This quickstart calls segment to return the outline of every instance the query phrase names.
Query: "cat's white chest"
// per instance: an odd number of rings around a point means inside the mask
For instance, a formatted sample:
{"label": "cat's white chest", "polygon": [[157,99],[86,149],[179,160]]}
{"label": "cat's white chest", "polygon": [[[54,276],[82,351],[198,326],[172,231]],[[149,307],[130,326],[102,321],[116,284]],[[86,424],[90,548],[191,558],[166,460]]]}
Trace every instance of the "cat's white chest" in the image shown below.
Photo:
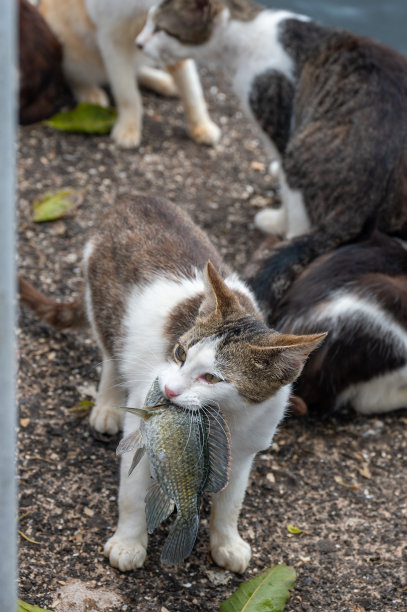
{"label": "cat's white chest", "polygon": [[[289,18],[298,16],[287,11],[262,11],[253,21],[247,22],[232,21],[229,26],[228,38],[232,41],[239,40],[238,51],[230,59],[234,66],[233,83],[234,90],[241,100],[247,112],[251,114],[249,100],[254,78],[268,70],[277,70],[289,79],[293,80],[293,61],[287,53],[279,40],[279,29],[281,22]],[[236,49],[232,42],[231,49]]]}

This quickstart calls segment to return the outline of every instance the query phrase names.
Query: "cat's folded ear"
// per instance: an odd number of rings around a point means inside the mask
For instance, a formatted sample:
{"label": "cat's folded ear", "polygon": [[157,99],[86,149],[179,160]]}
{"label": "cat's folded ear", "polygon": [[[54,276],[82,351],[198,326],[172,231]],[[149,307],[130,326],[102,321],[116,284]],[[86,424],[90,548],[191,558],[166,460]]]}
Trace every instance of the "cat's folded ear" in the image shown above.
{"label": "cat's folded ear", "polygon": [[270,346],[258,346],[250,345],[249,349],[254,363],[257,368],[264,371],[267,370],[283,384],[291,383],[299,376],[310,353],[318,347],[327,335],[327,333],[321,333],[317,334],[306,335],[272,334],[270,337]]}
{"label": "cat's folded ear", "polygon": [[205,315],[215,311],[223,320],[233,313],[242,312],[243,310],[235,294],[226,284],[212,263],[208,261],[206,266],[204,278],[205,284],[205,298],[200,309],[200,313]]}

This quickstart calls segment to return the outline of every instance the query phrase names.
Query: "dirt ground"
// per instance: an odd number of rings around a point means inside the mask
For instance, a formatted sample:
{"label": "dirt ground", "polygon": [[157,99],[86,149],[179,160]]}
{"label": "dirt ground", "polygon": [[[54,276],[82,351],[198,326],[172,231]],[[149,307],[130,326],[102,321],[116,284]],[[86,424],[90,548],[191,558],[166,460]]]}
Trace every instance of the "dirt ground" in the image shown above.
{"label": "dirt ground", "polygon": [[[295,567],[298,578],[285,612],[386,612],[407,610],[407,411],[367,419],[352,413],[322,420],[314,416],[286,419],[270,448],[257,456],[240,521],[241,532],[253,548],[251,565],[243,577],[215,568],[208,555],[208,499],[204,500],[201,525],[195,550],[183,567],[171,568],[160,566],[159,557],[165,534],[164,526],[151,537],[145,568],[125,575],[112,568],[102,554],[104,542],[114,531],[117,517],[118,461],[114,453],[119,437],[99,441],[90,434],[86,415],[72,410],[80,401],[93,399],[100,372],[100,355],[90,333],[57,333],[40,322],[25,308],[19,318],[19,485],[20,513],[28,513],[19,521],[19,529],[36,544],[20,537],[20,598],[51,609],[180,612],[217,611],[220,603],[236,589],[240,582],[281,561]],[[265,151],[226,85],[207,70],[202,74],[211,113],[223,130],[222,142],[214,149],[201,147],[187,139],[180,102],[145,93],[145,117],[142,147],[137,151],[119,150],[108,137],[91,137],[59,133],[43,126],[29,126],[20,130],[18,174],[19,200],[18,270],[48,293],[67,300],[81,289],[81,251],[91,226],[120,195],[140,190],[162,194],[183,206],[209,235],[229,263],[240,272],[262,237],[252,224],[254,213],[272,200],[273,192]],[[32,222],[31,203],[44,192],[75,187],[83,189],[83,198],[75,214],[62,220],[40,225]],[[72,584],[93,590],[83,604],[68,603],[70,597],[63,592]],[[303,531],[293,536],[287,529],[289,522]],[[106,599],[98,598],[101,589],[108,592]]]}

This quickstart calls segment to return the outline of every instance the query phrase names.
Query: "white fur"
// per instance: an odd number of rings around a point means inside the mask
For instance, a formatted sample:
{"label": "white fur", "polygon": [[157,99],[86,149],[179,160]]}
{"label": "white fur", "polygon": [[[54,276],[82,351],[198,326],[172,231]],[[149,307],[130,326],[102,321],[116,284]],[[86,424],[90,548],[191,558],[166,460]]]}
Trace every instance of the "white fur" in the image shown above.
{"label": "white fur", "polygon": [[[328,326],[331,330],[330,335],[331,339],[343,334],[343,328],[346,323],[346,333],[350,334],[361,326],[378,340],[382,338],[396,346],[401,355],[407,360],[407,334],[404,328],[377,304],[367,297],[365,298],[349,293],[343,294],[340,292],[314,309],[312,319],[315,324],[319,321],[326,326],[327,319],[333,322]],[[371,414],[391,411],[398,408],[407,406],[407,365],[401,368],[384,374],[365,382],[358,383],[350,386],[339,395],[336,401],[337,406],[350,402],[356,410],[363,414]],[[296,319],[294,332],[302,328],[310,320],[307,315],[304,320]]]}
{"label": "white fur", "polygon": [[[290,18],[308,20],[307,17],[283,10],[262,10],[252,21],[246,22],[231,19],[229,9],[222,9],[211,37],[207,43],[195,46],[181,44],[174,38],[161,31],[154,33],[154,8],[149,13],[145,27],[136,39],[148,55],[158,59],[165,56],[176,61],[188,56],[198,60],[207,60],[216,61],[231,78],[234,89],[248,115],[257,126],[257,122],[250,107],[249,98],[253,81],[256,76],[268,70],[280,71],[289,81],[294,81],[294,63],[278,40],[278,32],[281,22]],[[289,187],[282,169],[281,157],[277,148],[263,130],[258,130],[262,140],[269,152],[272,163],[278,164],[277,173],[280,181],[282,206],[281,210],[263,210],[256,215],[255,223],[258,228],[270,234],[282,234],[289,238],[305,233],[311,226],[304,204],[302,193]]]}
{"label": "white fur", "polygon": [[266,233],[272,234],[283,235],[289,239],[307,232],[311,227],[311,225],[302,194],[301,190],[294,190],[289,187],[283,169],[279,167],[278,172],[280,184],[281,207],[277,209],[266,209],[256,214],[255,219],[255,226]]}
{"label": "white fur", "polygon": [[[215,145],[220,137],[220,130],[210,119],[205,102],[197,71],[193,62],[182,62],[171,71],[172,75],[152,67],[152,62],[135,46],[135,38],[143,26],[148,11],[156,0],[83,0],[84,8],[95,27],[84,22],[83,14],[75,8],[76,13],[71,15],[69,5],[62,8],[62,15],[52,7],[61,0],[47,0],[47,7],[44,11],[44,15],[64,46],[64,71],[78,101],[95,103],[107,107],[108,98],[100,86],[108,83],[111,87],[118,111],[118,118],[112,132],[113,139],[122,147],[136,147],[140,144],[142,124],[142,102],[136,80],[164,95],[180,94],[185,108],[187,123],[191,137],[199,143]],[[168,63],[164,57],[162,65],[167,67]]]}
{"label": "white fur", "polygon": [[[144,287],[134,287],[128,298],[124,323],[123,343],[118,359],[120,373],[128,392],[127,406],[141,407],[153,380],[158,376],[162,390],[166,385],[179,394],[173,401],[187,408],[194,404],[202,405],[209,400],[219,405],[228,420],[231,432],[233,455],[232,471],[229,486],[222,492],[214,496],[211,520],[211,551],[216,563],[232,571],[243,572],[250,561],[250,547],[239,535],[237,525],[240,508],[243,500],[253,458],[257,452],[269,446],[277,426],[283,415],[290,391],[290,385],[285,386],[269,400],[254,406],[245,401],[233,386],[225,382],[210,384],[201,379],[201,375],[208,373],[217,374],[215,360],[216,340],[207,338],[192,346],[182,367],[166,357],[165,324],[168,315],[178,303],[206,290],[202,274],[198,273],[195,278],[178,280],[169,278],[158,278]],[[150,480],[148,460],[144,459],[131,476],[127,475],[132,458],[125,454],[122,461],[119,501],[119,520],[116,532],[105,545],[105,552],[112,565],[124,571],[142,566],[146,555],[147,539],[144,499]],[[111,361],[103,364],[101,389],[93,419],[94,425],[109,428],[113,408],[111,390],[115,385]],[[139,427],[139,417],[126,413],[124,424],[125,436]],[[233,274],[226,281],[229,287],[240,290],[251,297],[251,291]]]}

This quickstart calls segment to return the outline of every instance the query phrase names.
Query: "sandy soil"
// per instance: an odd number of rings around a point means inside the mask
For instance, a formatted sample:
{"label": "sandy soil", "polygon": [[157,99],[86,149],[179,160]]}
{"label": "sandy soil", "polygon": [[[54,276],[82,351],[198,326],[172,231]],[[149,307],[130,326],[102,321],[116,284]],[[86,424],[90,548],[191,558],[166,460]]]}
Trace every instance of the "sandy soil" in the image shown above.
{"label": "sandy soil", "polygon": [[[241,532],[253,546],[253,558],[244,578],[218,569],[209,559],[207,525],[209,499],[204,500],[201,526],[195,550],[184,566],[171,569],[160,565],[159,556],[165,534],[164,526],[152,536],[145,568],[125,575],[110,567],[102,552],[104,543],[114,530],[117,516],[118,462],[114,452],[119,438],[98,440],[90,434],[86,415],[72,410],[79,402],[93,398],[100,371],[100,356],[91,334],[56,334],[23,308],[19,323],[19,483],[20,513],[27,513],[18,526],[35,544],[20,537],[20,596],[27,601],[57,610],[110,610],[178,612],[212,611],[246,579],[281,561],[297,568],[297,582],[285,611],[356,612],[387,612],[407,610],[407,411],[402,411],[377,418],[363,418],[352,413],[322,420],[312,416],[286,419],[271,448],[257,457],[240,521]],[[272,183],[266,172],[267,157],[252,127],[248,124],[228,88],[211,73],[203,73],[211,113],[223,130],[222,142],[214,149],[200,147],[187,138],[180,103],[145,93],[145,122],[142,147],[137,151],[120,151],[108,137],[91,137],[58,133],[39,125],[20,130],[18,177],[19,191],[19,271],[48,293],[67,300],[81,289],[80,255],[88,232],[96,220],[122,194],[141,189],[161,194],[184,206],[209,235],[229,263],[240,272],[262,237],[252,226],[254,213],[273,199]],[[33,224],[31,206],[34,199],[47,191],[74,187],[83,188],[83,197],[75,215],[50,224]],[[58,589],[65,589],[75,580],[91,591],[80,605],[67,593],[57,596]],[[287,532],[289,522],[303,530],[298,536]],[[109,594],[99,598],[101,588]]]}

